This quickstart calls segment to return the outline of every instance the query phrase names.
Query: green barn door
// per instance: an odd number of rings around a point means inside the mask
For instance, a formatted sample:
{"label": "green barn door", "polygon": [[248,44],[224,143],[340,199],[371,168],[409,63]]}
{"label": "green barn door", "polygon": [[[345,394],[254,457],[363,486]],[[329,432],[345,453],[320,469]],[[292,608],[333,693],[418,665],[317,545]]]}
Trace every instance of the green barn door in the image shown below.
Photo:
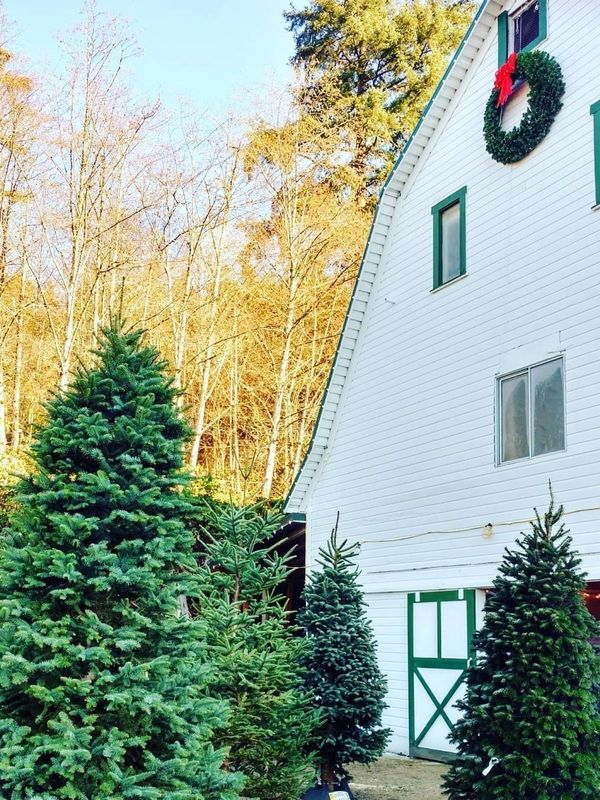
{"label": "green barn door", "polygon": [[411,756],[451,759],[455,749],[447,737],[458,718],[458,710],[452,706],[462,697],[464,689],[463,683],[470,653],[472,635],[475,629],[476,614],[475,605],[475,590],[456,590],[450,591],[411,593],[408,597],[409,702],[409,739]]}

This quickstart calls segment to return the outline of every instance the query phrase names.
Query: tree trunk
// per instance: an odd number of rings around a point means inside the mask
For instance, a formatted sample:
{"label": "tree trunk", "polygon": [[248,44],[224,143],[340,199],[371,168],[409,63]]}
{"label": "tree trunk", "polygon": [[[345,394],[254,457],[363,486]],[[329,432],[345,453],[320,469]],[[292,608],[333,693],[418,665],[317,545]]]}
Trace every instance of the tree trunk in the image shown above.
{"label": "tree trunk", "polygon": [[218,253],[215,266],[215,273],[211,296],[211,303],[209,313],[208,339],[201,371],[201,386],[198,404],[194,434],[190,456],[190,467],[195,468],[198,464],[201,441],[205,426],[205,417],[209,394],[211,368],[216,336],[216,325],[219,301],[222,272],[221,254]]}
{"label": "tree trunk", "polygon": [[295,306],[293,299],[296,291],[292,290],[284,333],[285,337],[284,346],[277,381],[273,409],[271,431],[267,453],[267,460],[262,491],[263,497],[270,498],[275,471],[278,440],[279,439],[283,405],[286,390],[291,352],[292,335],[295,313]]}
{"label": "tree trunk", "polygon": [[20,446],[21,435],[20,412],[22,379],[23,359],[24,337],[24,329],[23,308],[25,291],[26,271],[25,266],[23,266],[19,294],[19,306],[16,324],[15,365],[15,373],[12,412],[12,451],[17,452]]}
{"label": "tree trunk", "polygon": [[60,364],[60,375],[58,387],[60,391],[65,391],[68,386],[70,373],[75,332],[75,299],[74,295],[75,291],[73,288],[73,294],[69,293],[67,301],[67,318],[65,326]]}
{"label": "tree trunk", "polygon": [[333,765],[332,759],[324,758],[321,762],[321,779],[324,784],[326,784],[329,790],[333,791],[336,778]]}
{"label": "tree trunk", "polygon": [[7,450],[6,412],[6,385],[3,360],[3,350],[0,350],[0,456],[4,455]]}
{"label": "tree trunk", "polygon": [[173,386],[177,390],[178,394],[175,401],[178,408],[182,408],[184,403],[184,399],[182,391],[183,383],[183,373],[187,348],[187,342],[189,311],[189,302],[191,293],[192,277],[192,257],[190,254],[187,265],[183,298],[181,299],[178,325],[176,327],[176,331],[174,343],[174,373]]}

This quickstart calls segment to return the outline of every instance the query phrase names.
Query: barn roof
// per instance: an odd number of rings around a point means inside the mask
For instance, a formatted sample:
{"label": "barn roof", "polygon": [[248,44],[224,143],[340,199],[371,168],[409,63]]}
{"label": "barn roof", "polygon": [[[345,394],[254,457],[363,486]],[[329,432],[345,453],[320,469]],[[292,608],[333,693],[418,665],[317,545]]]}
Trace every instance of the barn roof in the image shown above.
{"label": "barn roof", "polygon": [[305,499],[326,452],[338,407],[341,399],[362,322],[364,317],[396,206],[403,193],[406,184],[493,26],[502,8],[501,0],[483,0],[471,24],[384,185],[381,191],[369,235],[320,408],[308,449],[285,503],[285,510],[289,515],[305,512]]}

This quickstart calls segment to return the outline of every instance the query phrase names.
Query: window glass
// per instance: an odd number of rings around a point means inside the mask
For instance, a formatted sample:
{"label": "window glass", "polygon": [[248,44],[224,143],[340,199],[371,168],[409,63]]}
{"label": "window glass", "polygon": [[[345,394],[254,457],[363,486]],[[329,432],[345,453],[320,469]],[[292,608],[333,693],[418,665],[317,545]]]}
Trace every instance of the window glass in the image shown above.
{"label": "window glass", "polygon": [[513,31],[513,51],[518,52],[522,50],[539,37],[540,33],[540,13],[539,2],[533,2],[515,15],[512,19]]}
{"label": "window glass", "polygon": [[499,380],[500,424],[500,435],[499,460],[502,462],[564,450],[565,444],[564,359],[560,357],[528,368],[519,373]]}
{"label": "window glass", "polygon": [[443,211],[441,215],[442,259],[442,284],[460,275],[461,268],[460,259],[460,202],[458,202]]}
{"label": "window glass", "polygon": [[501,380],[501,407],[502,415],[501,419],[502,437],[502,461],[508,461],[529,456],[529,449],[528,432],[529,428],[528,411],[528,374],[524,373]]}
{"label": "window glass", "polygon": [[564,422],[563,362],[561,358],[532,368],[531,373],[533,428],[533,455],[546,453],[565,449]]}

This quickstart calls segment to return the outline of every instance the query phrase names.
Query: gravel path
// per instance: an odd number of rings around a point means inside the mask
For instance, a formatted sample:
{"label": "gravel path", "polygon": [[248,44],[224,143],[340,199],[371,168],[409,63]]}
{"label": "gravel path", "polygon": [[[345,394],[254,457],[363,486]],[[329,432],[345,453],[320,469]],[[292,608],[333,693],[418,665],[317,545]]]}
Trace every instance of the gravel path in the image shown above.
{"label": "gravel path", "polygon": [[427,761],[396,756],[386,756],[371,766],[353,765],[350,769],[353,779],[351,787],[358,800],[443,800],[444,796],[441,792],[441,778],[446,769],[446,765]]}

